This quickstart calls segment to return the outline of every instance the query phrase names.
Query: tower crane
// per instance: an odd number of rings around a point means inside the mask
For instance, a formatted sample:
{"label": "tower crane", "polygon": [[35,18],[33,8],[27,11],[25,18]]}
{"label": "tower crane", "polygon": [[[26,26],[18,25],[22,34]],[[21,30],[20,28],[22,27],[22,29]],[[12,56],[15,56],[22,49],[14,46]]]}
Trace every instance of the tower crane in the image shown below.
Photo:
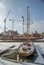
{"label": "tower crane", "polygon": [[8,16],[10,12],[10,10],[9,10],[7,15],[5,19],[4,20],[4,33],[6,30],[6,21]]}
{"label": "tower crane", "polygon": [[24,16],[22,16],[23,22],[23,35],[24,33]]}
{"label": "tower crane", "polygon": [[30,16],[29,9],[29,5],[27,8],[27,34],[31,33],[30,32],[29,30],[30,28]]}
{"label": "tower crane", "polygon": [[12,21],[12,31],[14,31],[14,21],[17,21],[13,19],[9,19],[9,21]]}

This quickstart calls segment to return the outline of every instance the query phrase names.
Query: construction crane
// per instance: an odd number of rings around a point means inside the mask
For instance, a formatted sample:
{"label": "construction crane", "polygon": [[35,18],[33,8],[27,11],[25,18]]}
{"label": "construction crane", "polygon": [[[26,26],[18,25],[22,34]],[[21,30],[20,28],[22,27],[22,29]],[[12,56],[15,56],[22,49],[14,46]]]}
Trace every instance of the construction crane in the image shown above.
{"label": "construction crane", "polygon": [[29,30],[30,28],[30,16],[29,9],[29,5],[27,8],[27,34],[31,33],[30,32]]}
{"label": "construction crane", "polygon": [[23,35],[24,33],[24,16],[22,16],[23,22]]}
{"label": "construction crane", "polygon": [[4,32],[6,32],[6,21],[8,16],[10,12],[10,10],[9,10],[7,15],[5,19],[4,20]]}
{"label": "construction crane", "polygon": [[9,19],[9,21],[12,21],[12,31],[14,31],[14,21],[17,21],[13,19]]}

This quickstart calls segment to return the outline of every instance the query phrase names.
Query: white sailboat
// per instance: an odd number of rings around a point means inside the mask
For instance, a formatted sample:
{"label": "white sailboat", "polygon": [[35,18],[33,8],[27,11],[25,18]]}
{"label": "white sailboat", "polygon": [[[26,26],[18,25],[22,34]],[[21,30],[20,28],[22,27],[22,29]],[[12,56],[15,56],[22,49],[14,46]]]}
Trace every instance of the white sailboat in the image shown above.
{"label": "white sailboat", "polygon": [[[28,42],[28,41],[27,39],[27,42],[23,43],[20,47],[19,45],[18,52],[18,54],[22,56],[26,57],[30,55],[34,52],[34,47],[32,42]],[[29,34],[30,30],[29,32],[30,27],[30,23],[28,15],[28,11],[29,7],[27,7],[27,34]],[[22,17],[23,19],[23,34],[24,32],[24,17]],[[26,38],[28,39],[28,37]]]}
{"label": "white sailboat", "polygon": [[31,55],[34,51],[34,47],[32,43],[33,42],[25,43],[27,42],[23,43],[20,47],[19,45],[18,52],[18,54],[21,56],[26,57]]}

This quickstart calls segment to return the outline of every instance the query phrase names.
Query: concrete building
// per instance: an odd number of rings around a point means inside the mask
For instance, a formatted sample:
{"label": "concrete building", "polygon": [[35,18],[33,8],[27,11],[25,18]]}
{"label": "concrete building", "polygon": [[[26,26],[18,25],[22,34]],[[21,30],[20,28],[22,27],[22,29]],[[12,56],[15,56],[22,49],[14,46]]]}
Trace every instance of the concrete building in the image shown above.
{"label": "concrete building", "polygon": [[3,36],[1,35],[6,36],[17,36],[19,33],[16,31],[9,30],[5,32],[2,32],[0,35]]}

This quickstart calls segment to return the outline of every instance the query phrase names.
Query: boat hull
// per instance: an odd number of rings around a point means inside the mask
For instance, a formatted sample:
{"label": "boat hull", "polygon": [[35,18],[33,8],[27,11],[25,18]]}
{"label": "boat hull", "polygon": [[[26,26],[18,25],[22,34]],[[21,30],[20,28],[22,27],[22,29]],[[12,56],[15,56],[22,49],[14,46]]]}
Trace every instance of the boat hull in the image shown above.
{"label": "boat hull", "polygon": [[18,52],[19,55],[25,57],[30,56],[33,52],[28,53]]}
{"label": "boat hull", "polygon": [[18,49],[18,54],[21,56],[26,57],[31,55],[31,53],[32,55],[34,51],[34,47],[30,45],[27,46],[27,43],[23,48],[23,43]]}

